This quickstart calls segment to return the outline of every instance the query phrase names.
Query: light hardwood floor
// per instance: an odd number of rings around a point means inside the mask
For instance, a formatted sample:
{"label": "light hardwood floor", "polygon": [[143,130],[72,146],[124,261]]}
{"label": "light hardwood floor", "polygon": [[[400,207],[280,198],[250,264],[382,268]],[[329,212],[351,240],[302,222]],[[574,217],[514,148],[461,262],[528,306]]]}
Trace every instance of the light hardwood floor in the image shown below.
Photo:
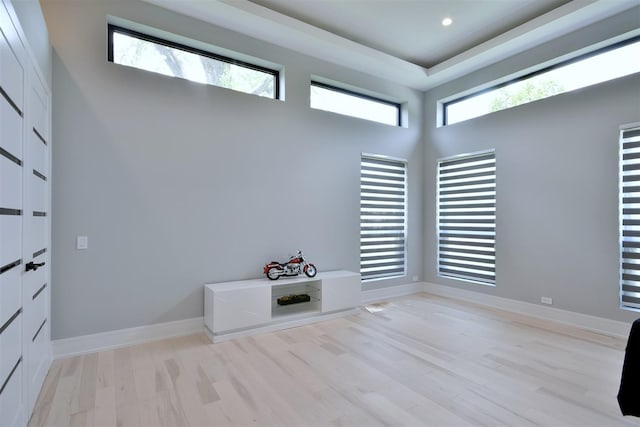
{"label": "light hardwood floor", "polygon": [[382,425],[437,426],[498,425],[521,426],[640,426],[639,419],[621,416],[616,399],[626,341],[577,329],[426,294],[420,294],[380,304],[378,313],[362,310],[360,314],[303,327],[213,344],[203,334],[165,340],[54,361],[31,419],[29,426],[373,426]]}

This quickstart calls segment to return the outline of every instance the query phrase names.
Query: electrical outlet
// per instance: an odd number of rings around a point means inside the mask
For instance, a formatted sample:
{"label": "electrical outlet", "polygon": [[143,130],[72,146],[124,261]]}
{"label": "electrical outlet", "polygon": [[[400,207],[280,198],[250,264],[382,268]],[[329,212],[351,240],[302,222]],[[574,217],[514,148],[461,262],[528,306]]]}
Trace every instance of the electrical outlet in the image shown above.
{"label": "electrical outlet", "polygon": [[544,304],[552,305],[553,303],[553,301],[551,297],[541,297],[541,303]]}
{"label": "electrical outlet", "polygon": [[418,276],[413,276],[412,280],[414,281],[412,282],[416,282],[420,279],[419,278]]}

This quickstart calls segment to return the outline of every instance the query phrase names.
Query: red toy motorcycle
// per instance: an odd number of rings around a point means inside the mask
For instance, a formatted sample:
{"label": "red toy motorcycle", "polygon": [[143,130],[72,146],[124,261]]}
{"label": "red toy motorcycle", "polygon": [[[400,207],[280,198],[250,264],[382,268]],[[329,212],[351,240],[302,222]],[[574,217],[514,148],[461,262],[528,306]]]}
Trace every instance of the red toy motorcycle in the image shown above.
{"label": "red toy motorcycle", "polygon": [[311,263],[306,262],[301,251],[298,251],[296,255],[291,257],[288,262],[284,263],[273,261],[265,265],[264,272],[270,280],[276,280],[281,276],[296,276],[303,272],[309,277],[311,278],[315,276],[317,272],[316,267]]}

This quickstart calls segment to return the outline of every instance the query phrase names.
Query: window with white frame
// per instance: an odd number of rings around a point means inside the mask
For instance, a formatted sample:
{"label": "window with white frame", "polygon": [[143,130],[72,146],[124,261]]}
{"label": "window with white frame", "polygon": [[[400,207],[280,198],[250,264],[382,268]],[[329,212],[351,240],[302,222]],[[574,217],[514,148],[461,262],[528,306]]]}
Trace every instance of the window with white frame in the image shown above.
{"label": "window with white frame", "polygon": [[360,249],[360,273],[363,281],[406,276],[406,242],[407,168],[406,161],[379,156],[363,154],[361,158]]}
{"label": "window with white frame", "polygon": [[620,200],[619,206],[620,218],[620,305],[625,308],[640,309],[640,125],[620,130],[620,162],[619,166]]}
{"label": "window with white frame", "polygon": [[486,152],[452,157],[440,160],[438,166],[438,272],[440,276],[471,281],[495,286],[496,278],[495,258],[496,230],[496,167],[495,150]]}
{"label": "window with white frame", "polygon": [[220,55],[214,53],[118,26],[108,24],[108,60],[117,64],[136,68],[147,71],[229,89],[259,96],[279,99],[279,71]]}

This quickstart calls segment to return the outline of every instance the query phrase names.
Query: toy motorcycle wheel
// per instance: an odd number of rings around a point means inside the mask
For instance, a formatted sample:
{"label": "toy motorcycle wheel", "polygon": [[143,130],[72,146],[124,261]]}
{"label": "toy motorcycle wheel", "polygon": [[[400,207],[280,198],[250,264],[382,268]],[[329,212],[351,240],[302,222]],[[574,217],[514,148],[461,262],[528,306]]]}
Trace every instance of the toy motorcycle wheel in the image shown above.
{"label": "toy motorcycle wheel", "polygon": [[311,278],[315,276],[317,273],[316,267],[314,265],[310,264],[309,264],[305,270],[305,274],[309,277]]}
{"label": "toy motorcycle wheel", "polygon": [[267,277],[271,280],[277,280],[280,276],[279,271],[277,268],[273,267],[269,269],[267,273]]}

